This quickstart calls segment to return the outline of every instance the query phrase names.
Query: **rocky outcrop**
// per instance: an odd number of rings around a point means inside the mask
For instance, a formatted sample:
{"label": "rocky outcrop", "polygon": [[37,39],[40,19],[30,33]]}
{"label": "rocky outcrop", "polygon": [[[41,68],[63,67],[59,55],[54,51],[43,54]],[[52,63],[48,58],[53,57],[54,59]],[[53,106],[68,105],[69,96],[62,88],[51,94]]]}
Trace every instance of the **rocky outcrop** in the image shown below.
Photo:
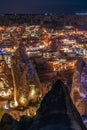
{"label": "rocky outcrop", "polygon": [[77,110],[73,104],[69,94],[67,86],[65,86],[63,82],[59,80],[57,80],[55,84],[54,84],[52,88],[47,94],[42,101],[35,117],[34,118],[26,117],[28,116],[23,116],[21,117],[19,122],[16,122],[10,115],[6,114],[2,117],[0,124],[0,130],[6,130],[4,129],[11,130],[86,130],[86,129],[81,119],[80,115]]}
{"label": "rocky outcrop", "polygon": [[15,127],[14,126],[15,130],[27,130],[27,127],[28,129],[31,125],[33,121],[33,118],[32,118],[25,116],[21,116],[20,120],[16,126]]}
{"label": "rocky outcrop", "polygon": [[82,115],[87,115],[87,68],[86,70],[87,66],[85,60],[84,60],[81,58],[79,58],[76,64],[73,76],[73,79],[71,91],[71,97],[73,101],[73,102],[75,105],[81,116]]}
{"label": "rocky outcrop", "polygon": [[13,57],[12,58],[12,69],[16,86],[16,93],[17,99],[20,105],[25,106],[27,106],[28,105],[30,100],[29,98],[31,86],[31,84],[35,85],[35,88],[36,86],[39,90],[40,88],[40,81],[37,74],[36,70],[33,64],[32,60],[30,60],[26,54],[25,47],[24,45],[20,43],[19,46],[19,47],[16,51]]}
{"label": "rocky outcrop", "polygon": [[11,71],[7,64],[6,64],[5,60],[0,60],[0,97],[6,99],[11,99],[13,94],[12,89],[13,89],[13,85]]}
{"label": "rocky outcrop", "polygon": [[53,129],[58,130],[86,130],[86,129],[77,110],[73,104],[71,99],[67,88],[63,83],[62,81],[58,80],[53,86],[52,90],[47,93],[47,94],[42,101],[40,107],[37,112],[36,117],[33,123],[29,129],[27,130],[55,130]]}
{"label": "rocky outcrop", "polygon": [[17,124],[18,123],[14,118],[13,120],[12,116],[8,115],[10,114],[5,113],[2,118],[0,124],[0,130],[13,130]]}

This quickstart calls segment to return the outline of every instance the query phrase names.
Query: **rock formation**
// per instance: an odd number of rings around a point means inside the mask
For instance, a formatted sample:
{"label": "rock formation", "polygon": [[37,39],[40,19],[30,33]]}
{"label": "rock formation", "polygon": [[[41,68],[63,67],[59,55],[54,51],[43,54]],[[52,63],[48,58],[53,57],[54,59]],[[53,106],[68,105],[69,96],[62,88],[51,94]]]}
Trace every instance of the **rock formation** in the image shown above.
{"label": "rock formation", "polygon": [[27,127],[28,129],[31,125],[33,121],[33,118],[32,118],[25,116],[21,116],[20,119],[19,123],[15,126],[15,130],[27,130]]}
{"label": "rock formation", "polygon": [[12,59],[12,69],[14,76],[14,78],[16,86],[17,92],[16,90],[17,94],[16,93],[17,97],[17,100],[21,106],[22,105],[25,106],[29,104],[29,99],[30,101],[29,97],[30,93],[28,92],[30,92],[30,88],[31,84],[33,84],[40,89],[40,84],[41,86],[39,79],[35,68],[32,62],[32,60],[30,60],[26,54],[25,50],[25,46],[23,44],[19,44],[19,48],[16,51]]}
{"label": "rock formation", "polygon": [[53,86],[53,87],[47,94],[42,101],[40,107],[37,112],[36,117],[33,123],[29,129],[27,130],[86,130],[86,129],[77,110],[73,104],[71,99],[67,88],[63,83],[62,81],[58,80]]}
{"label": "rock formation", "polygon": [[77,109],[81,115],[87,115],[87,66],[85,62],[82,58],[79,58],[76,64],[73,76],[73,79],[71,91],[71,97],[73,101],[73,102],[75,105]]}
{"label": "rock formation", "polygon": [[16,120],[11,117],[13,116],[8,115],[10,114],[5,113],[2,118],[0,124],[0,130],[13,130],[17,124],[17,121]]}
{"label": "rock formation", "polygon": [[12,79],[11,70],[10,69],[4,60],[1,60],[0,63],[0,97],[7,99],[11,99],[13,94],[12,90],[13,86]]}
{"label": "rock formation", "polygon": [[25,116],[20,117],[20,121],[18,122],[13,119],[10,115],[6,114],[4,114],[1,120],[0,125],[0,130],[6,130],[4,129],[11,130],[86,130],[86,129],[81,119],[80,115],[77,110],[73,104],[68,91],[68,87],[64,85],[63,81],[57,80],[50,91],[47,94],[42,101],[35,117],[33,118],[32,118]]}

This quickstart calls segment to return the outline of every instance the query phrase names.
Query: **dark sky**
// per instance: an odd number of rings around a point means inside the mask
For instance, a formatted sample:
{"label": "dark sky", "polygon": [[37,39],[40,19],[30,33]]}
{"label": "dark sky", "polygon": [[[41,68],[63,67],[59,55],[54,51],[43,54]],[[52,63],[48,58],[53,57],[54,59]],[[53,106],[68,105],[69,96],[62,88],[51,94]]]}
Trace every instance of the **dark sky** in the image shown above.
{"label": "dark sky", "polygon": [[61,13],[59,12],[67,13],[65,12],[71,13],[76,11],[79,12],[83,11],[86,12],[87,10],[87,0],[0,0],[0,13],[46,13],[44,12],[51,13]]}

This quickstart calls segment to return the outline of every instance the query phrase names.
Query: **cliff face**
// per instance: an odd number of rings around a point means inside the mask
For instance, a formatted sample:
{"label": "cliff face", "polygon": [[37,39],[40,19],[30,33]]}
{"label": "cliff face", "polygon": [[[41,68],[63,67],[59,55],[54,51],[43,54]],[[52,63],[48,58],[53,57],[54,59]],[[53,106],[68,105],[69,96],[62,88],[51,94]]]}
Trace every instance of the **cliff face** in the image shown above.
{"label": "cliff face", "polygon": [[75,105],[77,109],[81,115],[87,115],[87,103],[86,99],[87,95],[86,97],[87,93],[87,82],[86,84],[87,80],[87,74],[86,69],[87,71],[86,67],[87,69],[85,61],[81,58],[77,61],[73,76],[73,80],[71,92],[71,97],[73,101],[73,102]]}
{"label": "cliff face", "polygon": [[18,49],[16,51],[12,59],[12,68],[15,81],[17,93],[16,92],[17,100],[18,101],[20,105],[27,106],[29,104],[30,98],[29,100],[30,90],[32,89],[31,85],[33,84],[35,87],[36,88],[37,86],[37,89],[40,89],[40,84],[41,86],[39,79],[35,68],[33,64],[32,60],[30,60],[26,54],[24,45],[22,44],[20,44]]}
{"label": "cliff face", "polygon": [[42,101],[40,107],[37,112],[36,117],[36,118],[33,123],[31,127],[30,126],[29,130],[48,130],[48,129],[52,130],[56,129],[54,130],[85,130],[85,127],[77,110],[73,104],[69,94],[68,91],[67,87],[59,80],[53,85],[53,86],[52,90],[47,93],[47,94]]}

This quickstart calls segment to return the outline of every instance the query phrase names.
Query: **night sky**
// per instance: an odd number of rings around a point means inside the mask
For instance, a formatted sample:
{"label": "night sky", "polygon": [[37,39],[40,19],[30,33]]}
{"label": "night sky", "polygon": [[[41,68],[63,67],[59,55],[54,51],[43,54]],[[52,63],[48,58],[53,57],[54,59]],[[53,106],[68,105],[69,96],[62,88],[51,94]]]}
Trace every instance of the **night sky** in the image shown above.
{"label": "night sky", "polygon": [[60,12],[65,13],[80,12],[87,12],[87,0],[0,0],[0,13],[47,13],[45,12],[50,13],[62,13]]}

